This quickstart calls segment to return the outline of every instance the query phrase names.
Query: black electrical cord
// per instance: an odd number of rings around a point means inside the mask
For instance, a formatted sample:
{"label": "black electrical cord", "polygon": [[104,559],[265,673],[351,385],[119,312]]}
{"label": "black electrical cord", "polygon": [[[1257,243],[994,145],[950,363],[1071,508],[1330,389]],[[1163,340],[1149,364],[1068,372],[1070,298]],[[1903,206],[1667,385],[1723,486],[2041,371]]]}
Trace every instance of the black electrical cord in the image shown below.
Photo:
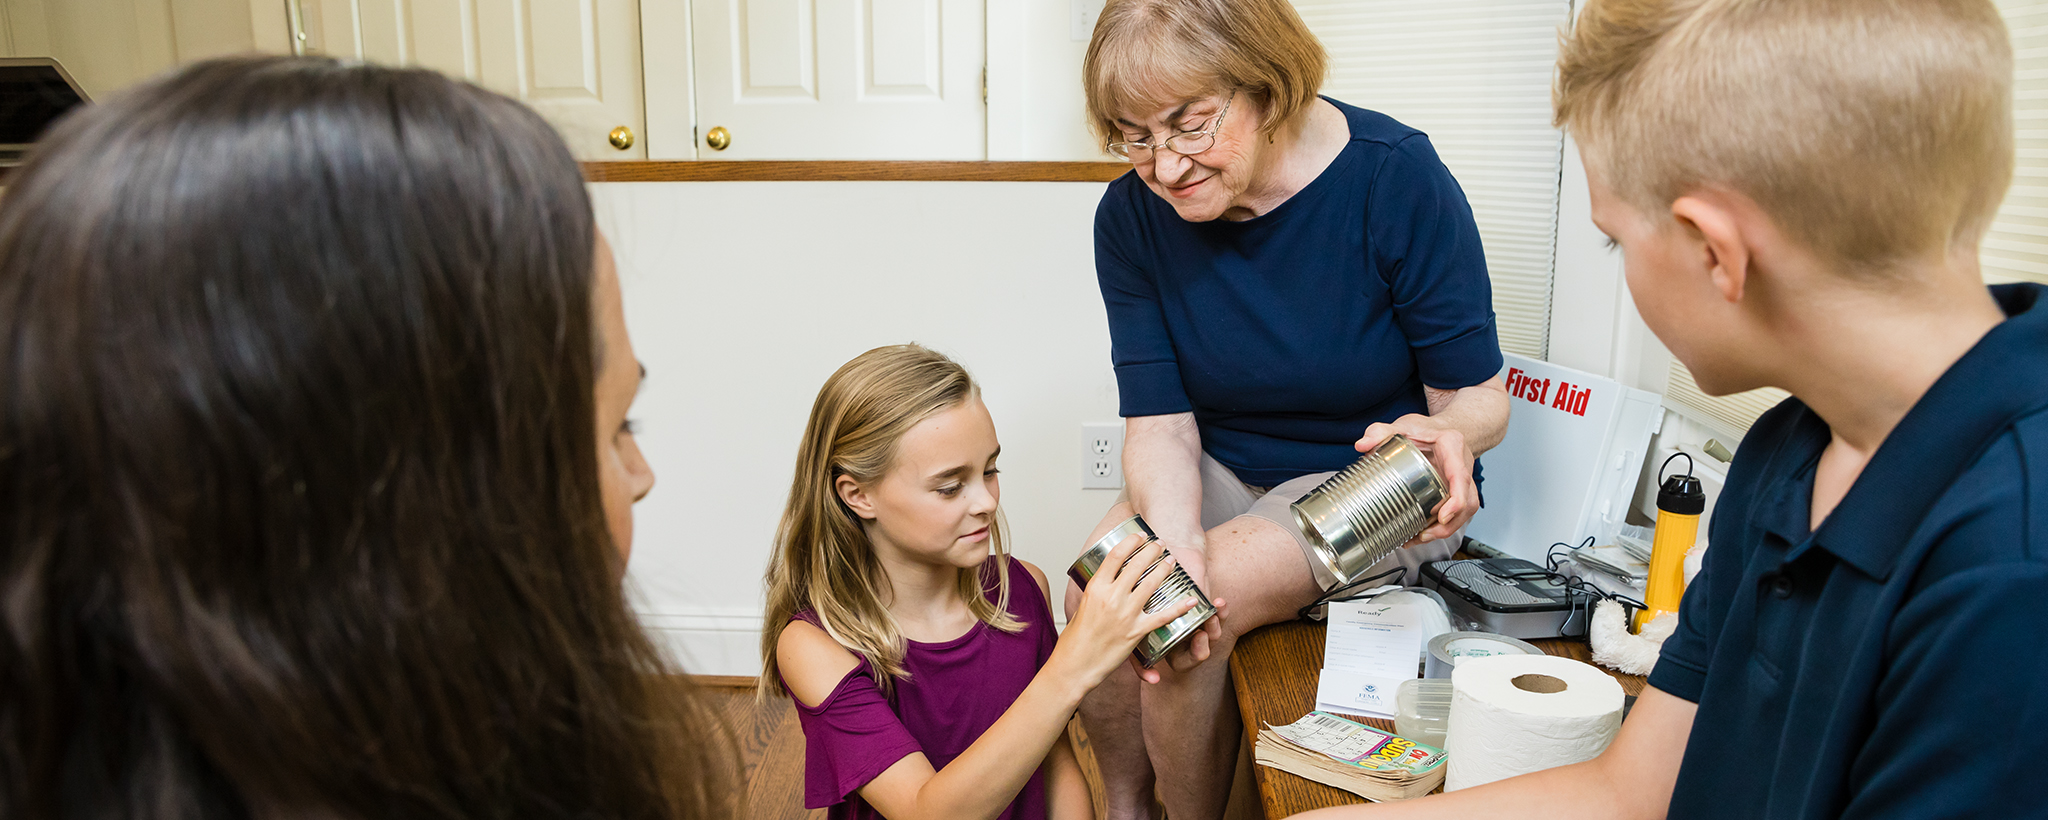
{"label": "black electrical cord", "polygon": [[[1560,571],[1560,559],[1594,544],[1594,536],[1587,536],[1577,547],[1562,541],[1553,543],[1547,551],[1544,569],[1502,572],[1483,560],[1477,562],[1480,569],[1491,576],[1508,581],[1546,581],[1565,588],[1572,612],[1559,627],[1560,634],[1568,632],[1571,623],[1583,614],[1590,624],[1591,608],[1597,600],[1611,600],[1623,606],[1625,620],[1632,616],[1633,611],[1647,609],[1644,603],[1630,596],[1607,591],[1581,577],[1567,576]],[[1338,585],[1297,611],[1297,618],[1307,619],[1314,610],[1329,603],[1353,601],[1367,598],[1360,591],[1373,588],[1374,582],[1403,573],[1404,568],[1397,567]]]}
{"label": "black electrical cord", "polygon": [[[1560,570],[1560,558],[1594,545],[1594,536],[1587,536],[1577,547],[1565,542],[1554,542],[1546,551],[1544,569],[1503,572],[1486,563],[1479,563],[1481,570],[1496,578],[1512,581],[1546,581],[1565,588],[1572,611],[1558,629],[1560,634],[1569,632],[1571,623],[1583,613],[1590,625],[1590,609],[1596,600],[1612,600],[1624,606],[1624,619],[1630,617],[1632,611],[1648,608],[1641,601],[1625,595],[1609,592],[1582,578],[1564,575]],[[1561,547],[1564,551],[1561,555],[1558,551]]]}
{"label": "black electrical cord", "polygon": [[1329,603],[1342,602],[1364,599],[1367,595],[1359,594],[1362,590],[1373,588],[1373,582],[1401,574],[1406,568],[1397,566],[1385,571],[1337,585],[1297,611],[1297,619],[1307,619],[1314,610]]}

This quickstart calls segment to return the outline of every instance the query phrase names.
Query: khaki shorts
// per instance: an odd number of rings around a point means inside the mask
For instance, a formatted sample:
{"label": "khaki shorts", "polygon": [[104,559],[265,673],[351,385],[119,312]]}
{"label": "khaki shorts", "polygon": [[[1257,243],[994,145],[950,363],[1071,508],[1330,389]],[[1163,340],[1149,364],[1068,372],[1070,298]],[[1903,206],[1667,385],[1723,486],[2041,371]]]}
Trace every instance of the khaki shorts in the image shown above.
{"label": "khaki shorts", "polygon": [[[1202,489],[1201,526],[1207,531],[1237,517],[1248,516],[1272,522],[1293,537],[1302,554],[1302,559],[1321,588],[1327,591],[1335,585],[1336,579],[1314,555],[1309,541],[1292,513],[1291,505],[1335,473],[1323,472],[1301,476],[1269,489],[1245,484],[1228,468],[1204,452],[1199,463]],[[1462,538],[1461,531],[1451,537],[1396,550],[1371,568],[1366,577],[1401,567],[1404,571],[1398,578],[1390,577],[1384,582],[1416,586],[1422,564],[1451,558]]]}

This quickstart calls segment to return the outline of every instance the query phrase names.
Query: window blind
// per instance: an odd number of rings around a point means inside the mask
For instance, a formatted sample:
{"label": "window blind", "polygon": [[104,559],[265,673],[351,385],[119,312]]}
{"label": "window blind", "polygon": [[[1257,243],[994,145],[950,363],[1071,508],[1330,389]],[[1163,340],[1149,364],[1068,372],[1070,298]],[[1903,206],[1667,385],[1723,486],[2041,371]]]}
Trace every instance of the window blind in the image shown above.
{"label": "window blind", "polygon": [[1570,20],[1571,4],[1566,0],[1296,0],[1294,6],[1330,53],[1330,71],[1324,93],[1339,100],[1381,112],[1425,132],[1469,198],[1486,253],[1502,349],[1511,352],[1546,359],[1555,251],[1562,137],[1551,125],[1550,91],[1560,28]]}
{"label": "window blind", "polygon": [[2025,281],[2048,283],[2048,3],[1998,0],[2012,39],[2015,61],[2014,106],[2017,158],[2013,184],[1980,248],[1980,261],[1986,281],[1995,283]]}
{"label": "window blind", "polygon": [[1670,361],[1664,404],[1715,430],[1717,434],[1728,437],[1730,445],[1740,440],[1758,417],[1790,395],[1784,390],[1766,387],[1721,397],[1709,397],[1701,391],[1687,368],[1673,356]]}
{"label": "window blind", "polygon": [[[1984,278],[1991,283],[2022,281],[2048,283],[2048,1],[1998,0],[1997,5],[2006,21],[2015,55],[2014,111],[2017,157],[2014,181],[1979,251]],[[1738,440],[1760,414],[1790,394],[1770,388],[1717,398],[1701,393],[1688,370],[1674,358],[1669,365],[1666,404]]]}

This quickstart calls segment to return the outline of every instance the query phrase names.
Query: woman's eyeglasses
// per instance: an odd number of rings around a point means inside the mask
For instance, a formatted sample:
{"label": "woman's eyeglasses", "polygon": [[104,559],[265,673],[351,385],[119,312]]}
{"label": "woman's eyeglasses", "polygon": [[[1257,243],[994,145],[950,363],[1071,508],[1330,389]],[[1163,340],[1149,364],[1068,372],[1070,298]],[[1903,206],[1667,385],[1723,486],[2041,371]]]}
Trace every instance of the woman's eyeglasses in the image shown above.
{"label": "woman's eyeglasses", "polygon": [[1236,93],[1234,89],[1222,109],[1207,129],[1177,133],[1163,140],[1157,145],[1145,141],[1131,142],[1111,142],[1107,147],[1112,155],[1135,163],[1153,159],[1154,151],[1162,147],[1184,156],[1196,155],[1210,149],[1215,143],[1215,136],[1220,130]]}

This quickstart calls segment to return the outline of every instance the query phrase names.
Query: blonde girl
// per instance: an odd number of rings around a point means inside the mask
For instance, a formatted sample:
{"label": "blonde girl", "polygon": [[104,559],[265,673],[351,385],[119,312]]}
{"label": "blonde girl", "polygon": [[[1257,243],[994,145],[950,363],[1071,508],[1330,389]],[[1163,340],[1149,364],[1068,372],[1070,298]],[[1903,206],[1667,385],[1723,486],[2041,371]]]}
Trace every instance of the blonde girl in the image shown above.
{"label": "blonde girl", "polygon": [[1142,607],[1167,573],[1140,573],[1162,550],[1130,539],[1111,554],[1104,567],[1130,567],[1091,581],[1063,636],[1054,632],[1046,578],[1038,568],[1009,557],[1002,546],[995,428],[973,380],[956,362],[917,345],[872,349],[840,368],[823,386],[812,408],[768,579],[762,693],[785,689],[794,697],[806,739],[806,805],[836,818],[1070,818],[1091,816],[1090,798],[1063,728],[1084,695],[1125,660],[1140,638],[1191,608],[1191,599],[1150,615]]}

